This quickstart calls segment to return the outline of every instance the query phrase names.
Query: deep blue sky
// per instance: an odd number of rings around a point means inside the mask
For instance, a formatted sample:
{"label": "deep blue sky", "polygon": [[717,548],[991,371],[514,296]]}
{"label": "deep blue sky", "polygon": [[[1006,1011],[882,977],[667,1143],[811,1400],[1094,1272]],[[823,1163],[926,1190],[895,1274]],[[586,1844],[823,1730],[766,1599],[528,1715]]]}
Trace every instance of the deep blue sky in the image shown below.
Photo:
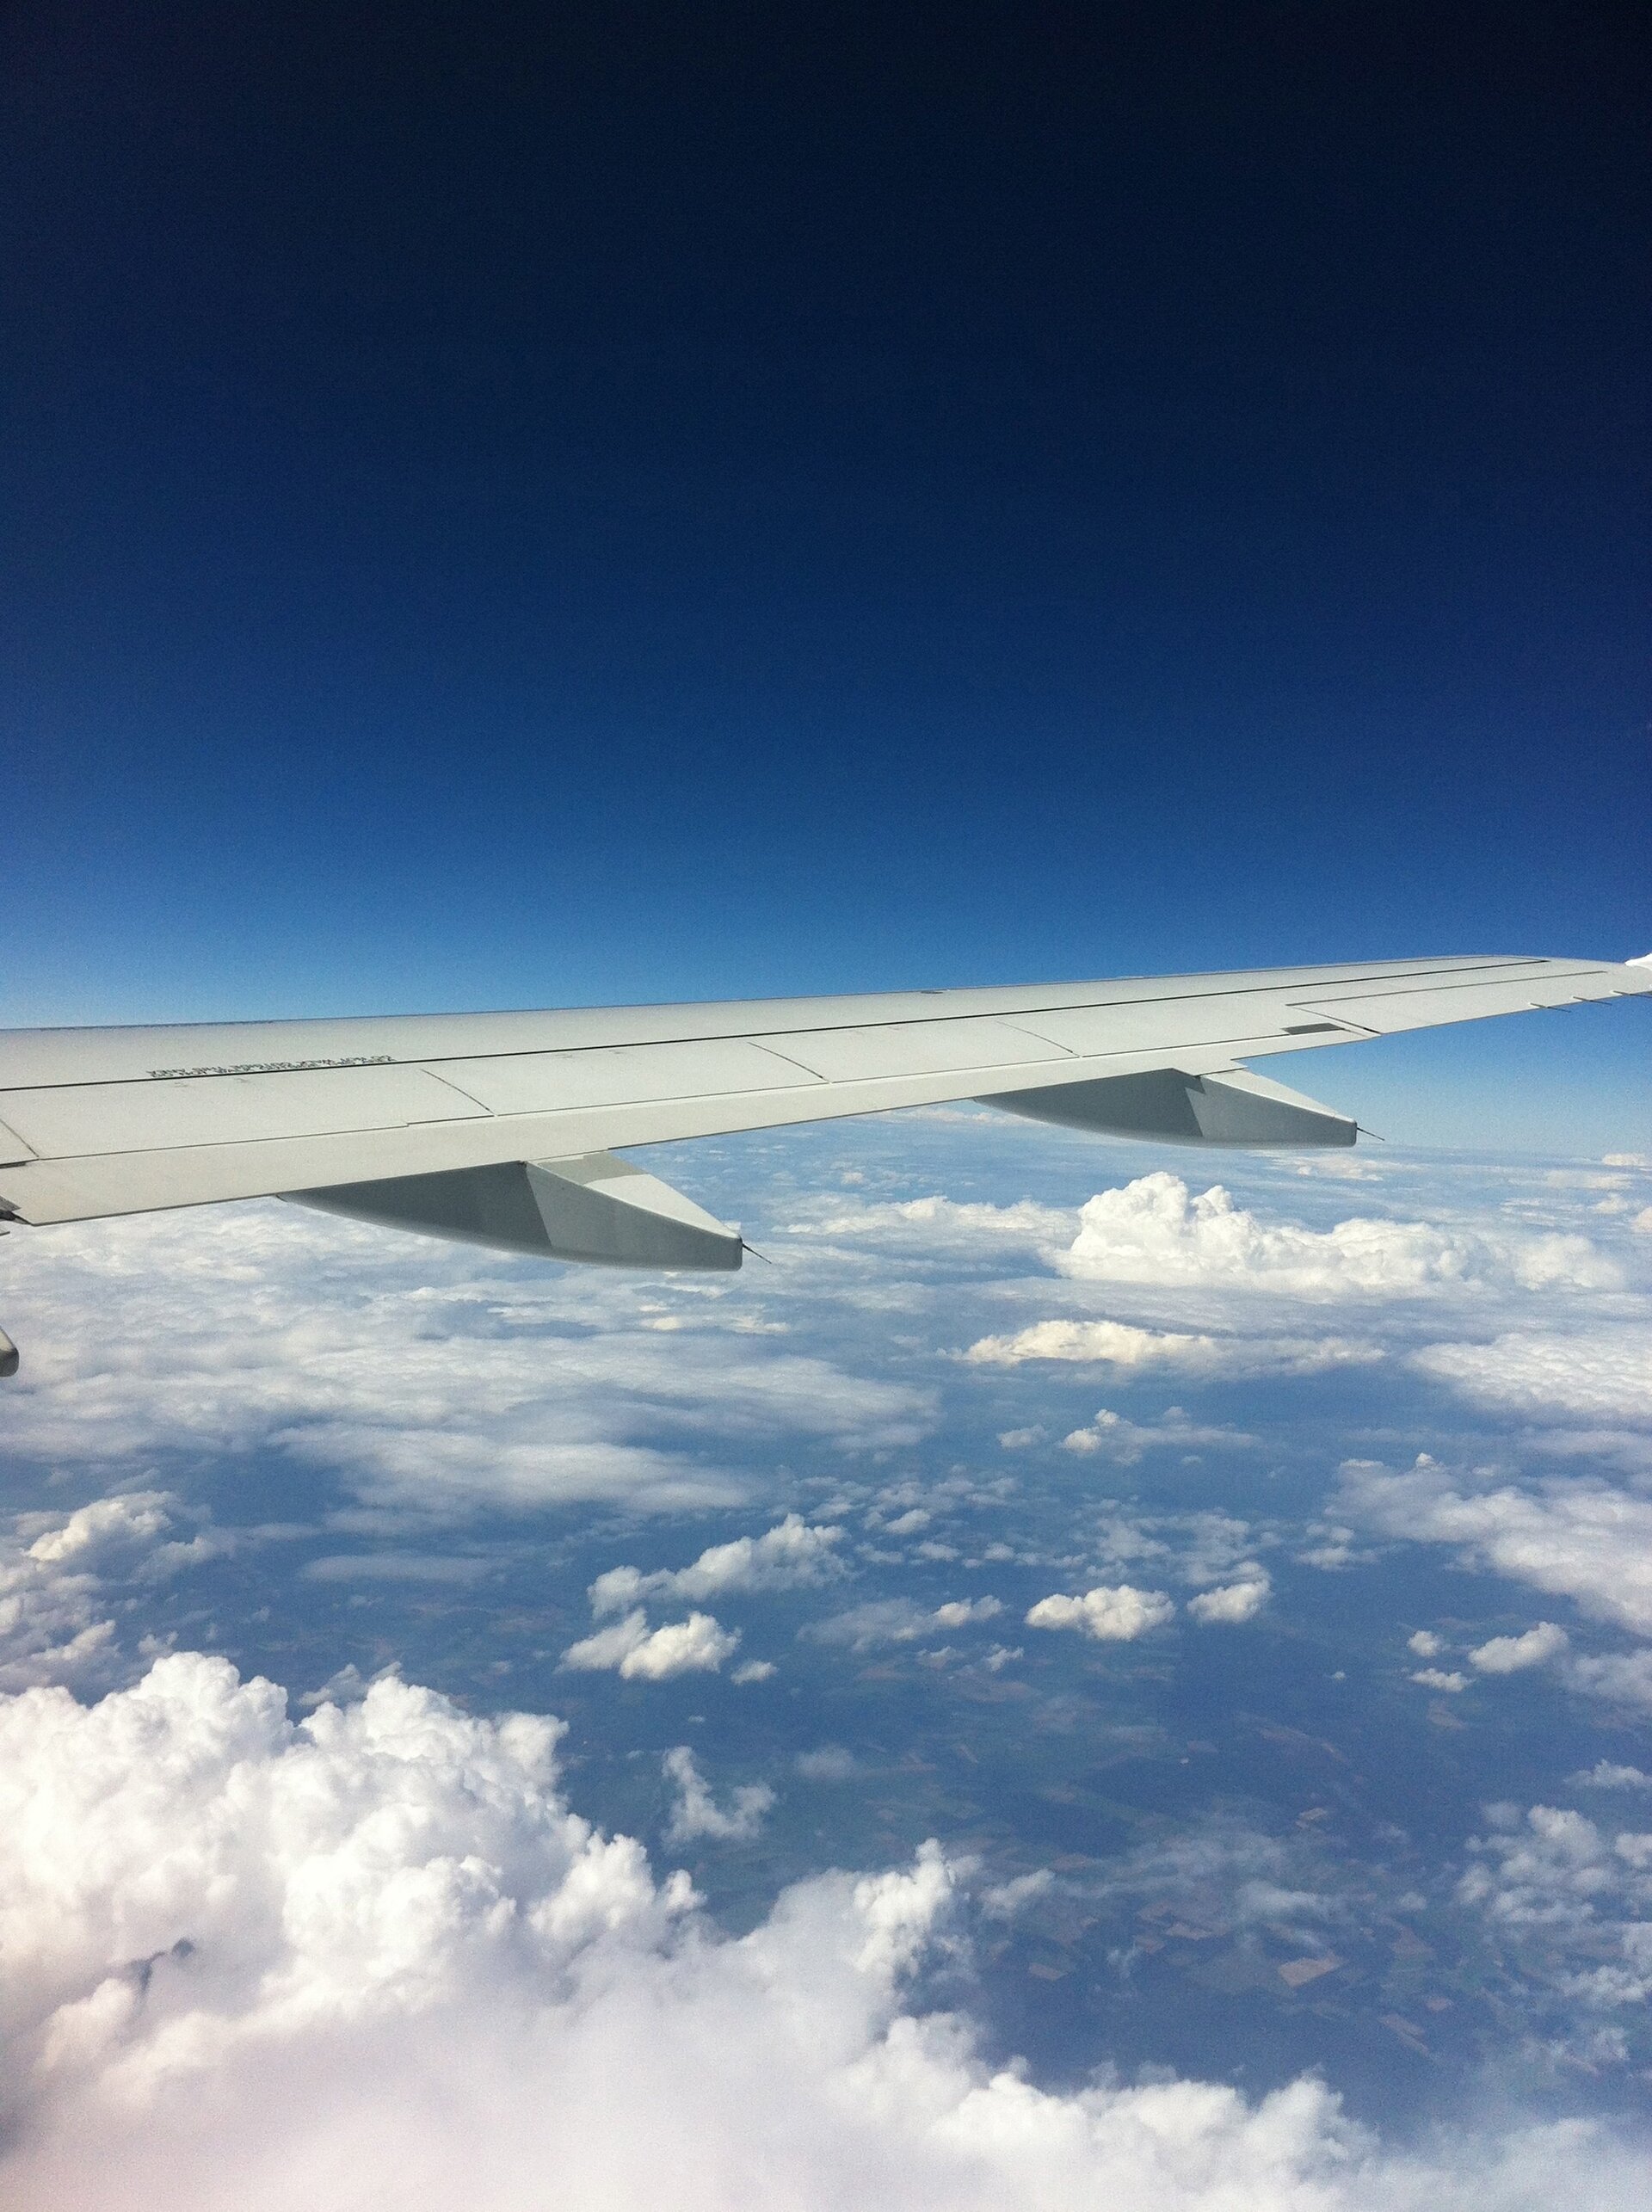
{"label": "deep blue sky", "polygon": [[[0,1020],[151,1019],[870,988],[1478,949],[1630,954],[1648,949],[1647,43],[1633,6],[642,7],[66,4],[12,5],[0,29],[5,595]],[[1539,1082],[1563,1042],[1569,1084],[1632,1121],[1649,1038],[1629,1010],[1458,1038],[1427,1066]]]}

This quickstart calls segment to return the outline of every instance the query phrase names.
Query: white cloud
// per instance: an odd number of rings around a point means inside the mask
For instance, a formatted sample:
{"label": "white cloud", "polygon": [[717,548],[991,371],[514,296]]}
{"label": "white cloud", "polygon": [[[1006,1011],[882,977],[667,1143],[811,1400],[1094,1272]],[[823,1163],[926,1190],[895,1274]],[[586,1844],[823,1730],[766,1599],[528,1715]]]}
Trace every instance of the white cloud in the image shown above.
{"label": "white cloud", "polygon": [[885,1643],[915,1642],[940,1630],[952,1630],[995,1618],[1004,1610],[1002,1600],[989,1595],[975,1599],[950,1601],[932,1611],[903,1597],[871,1600],[806,1626],[798,1632],[808,1642],[842,1645],[860,1653]]}
{"label": "white cloud", "polygon": [[838,1745],[826,1745],[797,1754],[793,1763],[798,1772],[806,1779],[819,1782],[838,1783],[851,1779],[859,1771],[854,1754],[845,1747]]}
{"label": "white cloud", "polygon": [[971,1346],[963,1357],[974,1365],[1013,1366],[1031,1362],[1059,1362],[1112,1366],[1124,1373],[1164,1369],[1204,1377],[1239,1377],[1308,1374],[1349,1365],[1373,1364],[1384,1357],[1382,1348],[1342,1338],[1256,1338],[1188,1334],[1147,1328],[1109,1320],[1091,1321],[1054,1319],[1035,1323],[1012,1334],[983,1337]]}
{"label": "white cloud", "polygon": [[1135,1464],[1151,1449],[1236,1448],[1255,1444],[1256,1439],[1236,1429],[1193,1422],[1180,1407],[1172,1407],[1158,1422],[1136,1422],[1109,1408],[1100,1408],[1091,1423],[1062,1439],[1062,1448],[1076,1454],[1099,1456],[1119,1464]]}
{"label": "white cloud", "polygon": [[1435,1632],[1424,1630],[1414,1632],[1408,1639],[1408,1648],[1417,1656],[1425,1660],[1432,1660],[1439,1656],[1445,1648],[1442,1638]]}
{"label": "white cloud", "polygon": [[1538,1665],[1569,1649],[1569,1639],[1563,1628],[1544,1621],[1520,1636],[1495,1637],[1469,1651],[1470,1664],[1479,1673],[1488,1674],[1508,1674]]}
{"label": "white cloud", "polygon": [[1097,1587],[1078,1597],[1055,1593],[1036,1603],[1025,1616],[1027,1626],[1052,1630],[1075,1629],[1100,1641],[1130,1641],[1168,1622],[1174,1615],[1174,1605],[1166,1593],[1124,1585]]}
{"label": "white cloud", "polygon": [[1631,1790],[1652,1789],[1652,1777],[1637,1766],[1613,1763],[1602,1759],[1593,1767],[1569,1777],[1570,1786]]}
{"label": "white cloud", "polygon": [[[547,1268],[268,1203],[60,1228],[8,1249],[9,1293],[30,1355],[6,1394],[9,1443],[21,1459],[104,1470],[114,1482],[163,1450],[173,1454],[276,1454],[336,1472],[363,1506],[417,1521],[601,1500],[648,1512],[741,1504],[749,1485],[717,1455],[745,1439],[812,1438],[848,1449],[901,1448],[925,1435],[934,1414],[932,1392],[852,1372],[739,1328],[746,1286],[663,1286],[628,1277]],[[664,1335],[650,1327],[667,1297],[683,1328]]]}
{"label": "white cloud", "polygon": [[226,1537],[201,1525],[188,1538],[173,1534],[176,1527],[202,1521],[169,1491],[143,1490],[101,1499],[68,1513],[26,1512],[12,1517],[9,1532],[0,1537],[0,1688],[14,1690],[56,1681],[104,1687],[122,1671],[116,1615],[127,1609],[131,1590],[219,1555],[230,1547]]}
{"label": "white cloud", "polygon": [[955,1600],[946,1603],[934,1610],[932,1617],[937,1625],[948,1630],[989,1620],[1004,1611],[1003,1602],[996,1597],[989,1595],[971,1600]]}
{"label": "white cloud", "polygon": [[[1538,1804],[1522,1815],[1513,1805],[1488,1807],[1489,1834],[1470,1841],[1470,1864],[1458,1884],[1459,1901],[1480,1910],[1500,1938],[1513,1948],[1523,1972],[1534,1981],[1545,1981],[1573,2005],[1610,2012],[1643,2006],[1652,1995],[1652,1835],[1609,1832],[1576,1810]],[[1574,2030],[1566,2040],[1581,2043]]]}
{"label": "white cloud", "polygon": [[681,1569],[647,1573],[626,1564],[598,1576],[589,1591],[595,1615],[625,1610],[655,1594],[695,1603],[736,1593],[791,1588],[822,1583],[845,1572],[834,1548],[841,1541],[842,1529],[829,1525],[811,1525],[794,1513],[760,1537],[743,1537],[704,1550],[692,1564]]}
{"label": "white cloud", "polygon": [[1025,1200],[1004,1206],[980,1202],[958,1202],[936,1193],[908,1201],[846,1201],[841,1195],[821,1200],[786,1227],[789,1234],[921,1245],[925,1250],[1048,1246],[1069,1232],[1072,1215]]}
{"label": "white cloud", "polygon": [[1242,1624],[1253,1619],[1267,1603],[1271,1589],[1270,1578],[1264,1573],[1247,1580],[1202,1592],[1187,1601],[1187,1612],[1202,1624]]}
{"label": "white cloud", "polygon": [[1387,2151],[1311,2079],[1252,2101],[1228,2086],[1171,2079],[1044,2092],[1018,2069],[986,2063],[963,2018],[909,2009],[910,1978],[927,1958],[965,1944],[969,1907],[959,1873],[932,1844],[905,1868],[859,1877],[831,1873],[789,1889],[743,1939],[719,1937],[681,1875],[657,1882],[636,1842],[601,1834],[570,1811],[557,1786],[557,1722],[518,1715],[480,1721],[407,1684],[378,1682],[361,1703],[291,1723],[278,1690],[193,1654],[162,1662],[139,1686],[85,1708],[56,1689],[0,1701],[0,1924],[9,1963],[1,2026],[8,2117],[0,2184],[17,2212],[118,2212],[137,2202],[196,2212],[369,2193],[413,2212],[511,2212],[549,2200],[620,2212],[656,2205],[667,2159],[675,2203],[696,2212],[753,2199],[840,2212],[872,2202],[897,2212],[1054,2212],[1099,2202],[1131,2212],[1418,2212],[1443,2202],[1482,2212],[1570,2201],[1627,2212],[1644,2193],[1640,2147],[1589,2122],[1452,2135],[1433,2151]]}
{"label": "white cloud", "polygon": [[1433,1667],[1414,1672],[1410,1679],[1420,1685],[1451,1694],[1461,1692],[1467,1687],[1468,1678],[1459,1671],[1445,1671]]}
{"label": "white cloud", "polygon": [[1526,1288],[1610,1289],[1621,1279],[1615,1266],[1581,1236],[1493,1236],[1443,1230],[1424,1223],[1356,1217],[1320,1232],[1289,1223],[1271,1225],[1237,1205],[1221,1185],[1193,1196],[1180,1176],[1161,1170],[1090,1198],[1082,1211],[1078,1235],[1058,1263],[1064,1272],[1087,1279],[1155,1285],[1236,1285],[1323,1301],[1423,1295],[1483,1278],[1507,1279]]}
{"label": "white cloud", "polygon": [[741,1785],[733,1790],[727,1807],[718,1806],[688,1747],[680,1746],[663,1754],[663,1767],[666,1777],[675,1786],[675,1800],[666,1829],[668,1840],[678,1844],[703,1837],[728,1841],[744,1841],[755,1837],[775,1801],[774,1790],[763,1783]]}
{"label": "white cloud", "polygon": [[614,1670],[626,1679],[661,1680],[687,1672],[716,1671],[739,1645],[739,1632],[724,1630],[712,1616],[695,1611],[682,1623],[669,1624],[650,1633],[644,1612],[638,1609],[614,1624],[575,1643],[563,1654],[561,1666],[578,1671]]}
{"label": "white cloud", "polygon": [[778,1670],[773,1662],[753,1659],[743,1662],[731,1670],[730,1680],[737,1685],[754,1685],[772,1679]]}
{"label": "white cloud", "polygon": [[1450,1545],[1465,1559],[1550,1593],[1570,1596],[1584,1611],[1652,1636],[1652,1499],[1586,1477],[1546,1481],[1535,1486],[1476,1485],[1473,1477],[1452,1473],[1424,1454],[1411,1469],[1395,1474],[1371,1462],[1347,1462],[1341,1467],[1336,1505],[1346,1515],[1394,1538]]}
{"label": "white cloud", "polygon": [[1562,1334],[1510,1333],[1487,1343],[1442,1343],[1421,1348],[1412,1356],[1413,1365],[1479,1404],[1542,1420],[1565,1414],[1614,1424],[1652,1423],[1652,1359],[1649,1359],[1647,1328],[1595,1325],[1586,1333]]}

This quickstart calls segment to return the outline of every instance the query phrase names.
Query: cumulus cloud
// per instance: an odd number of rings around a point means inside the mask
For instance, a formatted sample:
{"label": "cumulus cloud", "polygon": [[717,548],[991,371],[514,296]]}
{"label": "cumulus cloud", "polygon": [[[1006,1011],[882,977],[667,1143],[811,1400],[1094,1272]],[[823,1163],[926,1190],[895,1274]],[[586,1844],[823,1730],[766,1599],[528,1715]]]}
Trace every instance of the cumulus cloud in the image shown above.
{"label": "cumulus cloud", "polygon": [[1432,1660],[1439,1655],[1445,1647],[1441,1637],[1435,1632],[1424,1630],[1414,1632],[1408,1639],[1408,1647],[1415,1655],[1425,1660]]}
{"label": "cumulus cloud", "polygon": [[1056,1593],[1037,1602],[1026,1615],[1026,1625],[1049,1630],[1076,1630],[1100,1641],[1131,1641],[1167,1623],[1174,1616],[1174,1604],[1165,1593],[1123,1585],[1098,1587],[1077,1597]]}
{"label": "cumulus cloud", "polygon": [[746,1841],[755,1836],[775,1801],[775,1792],[765,1784],[737,1785],[725,1807],[718,1804],[688,1747],[680,1746],[663,1754],[663,1768],[676,1795],[666,1830],[667,1841],[678,1844],[702,1838],[727,1841]]}
{"label": "cumulus cloud", "polygon": [[1570,2198],[1615,2212],[1639,2204],[1645,2172],[1640,2147],[1600,2124],[1526,2127],[1487,2141],[1458,2132],[1435,2152],[1386,2150],[1311,2079],[1252,2101],[1230,2086],[1170,2079],[1042,2091],[1020,2068],[988,2064],[963,2018],[913,2009],[914,1976],[930,1957],[965,1955],[969,1907],[962,1873],[932,1844],[905,1867],[861,1876],[829,1873],[787,1890],[747,1937],[719,1937],[681,1874],[657,1880],[636,1842],[601,1834],[568,1809],[556,1776],[557,1722],[521,1715],[479,1721],[424,1691],[387,1679],[352,1706],[291,1722],[280,1691],[215,1660],[180,1656],[89,1709],[56,1689],[0,1700],[0,1928],[9,1966],[1,1997],[6,2129],[0,2184],[19,2212],[71,2203],[100,2212],[150,2201],[192,2212],[305,2200],[510,2212],[552,2200],[627,2212],[656,2203],[667,2154],[675,2199],[693,2212],[755,2199],[834,2209],[875,2202],[908,2212],[1053,2212],[1102,2201],[1127,2212],[1417,2212],[1441,2202],[1497,2212]]}
{"label": "cumulus cloud", "polygon": [[1524,1970],[1575,2002],[1608,2012],[1644,2005],[1652,1993],[1652,1833],[1608,1830],[1575,1809],[1537,1804],[1522,1815],[1516,1806],[1488,1807],[1489,1833],[1469,1844],[1470,1863],[1458,1885],[1460,1901],[1482,1911],[1494,1932],[1513,1949]]}
{"label": "cumulus cloud", "polygon": [[1652,1789],[1652,1776],[1633,1765],[1618,1764],[1601,1759],[1592,1767],[1569,1777],[1569,1786],[1589,1787],[1613,1790],[1634,1790]]}
{"label": "cumulus cloud", "polygon": [[841,1528],[827,1525],[811,1525],[794,1513],[760,1537],[744,1537],[704,1550],[692,1564],[681,1569],[645,1573],[633,1566],[621,1565],[595,1578],[589,1592],[595,1615],[627,1610],[651,1595],[695,1603],[738,1593],[792,1588],[822,1583],[846,1571],[835,1550],[842,1538]]}
{"label": "cumulus cloud", "polygon": [[1120,1464],[1135,1464],[1150,1451],[1158,1449],[1195,1450],[1206,1447],[1230,1448],[1254,1445],[1255,1438],[1230,1427],[1193,1422],[1180,1407],[1171,1407],[1157,1422],[1136,1422],[1109,1408],[1100,1408],[1091,1423],[1063,1437],[1061,1448],[1077,1454],[1098,1456]]}
{"label": "cumulus cloud", "polygon": [[911,1643],[936,1633],[993,1619],[1004,1611],[1002,1600],[989,1595],[975,1599],[950,1601],[931,1610],[904,1598],[871,1600],[805,1626],[798,1634],[807,1641],[830,1645],[842,1645],[860,1653],[885,1643]]}
{"label": "cumulus cloud", "polygon": [[1081,1211],[1079,1233],[1058,1263],[1064,1272],[1082,1279],[1149,1285],[1234,1285],[1322,1301],[1424,1295],[1481,1279],[1503,1279],[1526,1288],[1611,1289],[1621,1279],[1616,1267],[1581,1235],[1494,1236],[1444,1230],[1425,1223],[1355,1216],[1321,1232],[1291,1223],[1267,1224],[1217,1185],[1194,1197],[1180,1176],[1159,1171],[1089,1198]]}
{"label": "cumulus cloud", "polygon": [[13,1516],[7,1533],[0,1537],[0,1689],[55,1682],[105,1685],[120,1667],[116,1612],[125,1610],[132,1588],[204,1562],[228,1549],[228,1538],[198,1525],[188,1537],[174,1531],[202,1521],[169,1491],[139,1490],[98,1500],[68,1513],[27,1512]]}
{"label": "cumulus cloud", "polygon": [[657,1681],[686,1673],[718,1670],[740,1644],[739,1632],[724,1630],[712,1616],[694,1611],[685,1622],[667,1624],[650,1633],[644,1612],[640,1608],[613,1625],[573,1644],[563,1654],[561,1666],[577,1671],[616,1671],[623,1679]]}
{"label": "cumulus cloud", "polygon": [[1156,1330],[1108,1320],[1052,1319],[1041,1322],[1010,1334],[983,1337],[970,1346],[962,1357],[973,1365],[1006,1366],[1039,1362],[1108,1365],[1124,1373],[1166,1370],[1211,1378],[1308,1374],[1345,1366],[1375,1364],[1385,1356],[1381,1347],[1342,1338],[1299,1338],[1219,1336]]}
{"label": "cumulus cloud", "polygon": [[945,1629],[953,1629],[992,1619],[1005,1611],[1002,1601],[996,1597],[989,1595],[971,1600],[952,1600],[935,1609],[931,1617],[937,1625]]}
{"label": "cumulus cloud", "polygon": [[1464,1559],[1550,1593],[1569,1596],[1585,1611],[1652,1636],[1652,1500],[1602,1482],[1579,1477],[1523,1487],[1506,1482],[1477,1485],[1472,1477],[1454,1474],[1425,1454],[1409,1469],[1397,1474],[1370,1462],[1347,1462],[1341,1470],[1337,1506],[1346,1515],[1396,1539],[1449,1544]]}
{"label": "cumulus cloud", "polygon": [[1187,1610],[1193,1617],[1202,1624],[1243,1624],[1254,1618],[1266,1605],[1271,1592],[1271,1580],[1264,1572],[1254,1577],[1202,1592],[1187,1601]]}
{"label": "cumulus cloud", "polygon": [[1513,1673],[1542,1663],[1568,1649],[1570,1640],[1563,1627],[1544,1621],[1519,1636],[1495,1637],[1469,1652],[1469,1663],[1480,1673],[1497,1675]]}
{"label": "cumulus cloud", "polygon": [[1469,1678],[1459,1671],[1447,1671],[1434,1667],[1427,1667],[1413,1673],[1410,1679],[1420,1685],[1447,1694],[1456,1694],[1466,1690]]}

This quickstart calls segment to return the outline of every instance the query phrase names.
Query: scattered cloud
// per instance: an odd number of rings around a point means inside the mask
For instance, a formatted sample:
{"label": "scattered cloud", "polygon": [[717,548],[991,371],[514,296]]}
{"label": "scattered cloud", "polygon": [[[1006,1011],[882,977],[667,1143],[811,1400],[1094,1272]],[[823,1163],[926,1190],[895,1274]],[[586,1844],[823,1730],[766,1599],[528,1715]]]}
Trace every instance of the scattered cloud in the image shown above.
{"label": "scattered cloud", "polygon": [[1569,1639],[1565,1630],[1557,1625],[1544,1621],[1521,1635],[1494,1637],[1468,1653],[1469,1663],[1482,1674],[1506,1675],[1536,1666],[1569,1649]]}
{"label": "scattered cloud", "polygon": [[804,1640],[830,1645],[843,1645],[856,1652],[864,1652],[882,1644],[913,1642],[939,1632],[994,1619],[1005,1610],[1001,1600],[989,1594],[975,1599],[951,1601],[930,1610],[904,1597],[871,1600],[807,1626],[798,1632]]}
{"label": "scattered cloud", "polygon": [[734,1790],[725,1808],[717,1804],[689,1747],[681,1745],[664,1753],[662,1765],[667,1779],[674,1785],[675,1799],[665,1831],[668,1841],[680,1844],[704,1837],[724,1841],[749,1841],[758,1832],[776,1799],[773,1789],[763,1784],[742,1784]]}
{"label": "scattered cloud", "polygon": [[1468,1677],[1458,1671],[1446,1671],[1433,1667],[1414,1672],[1410,1678],[1414,1682],[1445,1693],[1454,1694],[1463,1691],[1468,1686]]}
{"label": "scattered cloud", "polygon": [[1056,1593],[1036,1603],[1025,1616],[1027,1626],[1051,1630],[1076,1630],[1100,1641],[1131,1641],[1168,1622],[1174,1616],[1174,1604],[1165,1593],[1123,1585],[1098,1587],[1077,1597]]}
{"label": "scattered cloud", "polygon": [[645,1573],[628,1564],[608,1570],[590,1585],[589,1598],[595,1616],[627,1610],[652,1595],[693,1603],[746,1592],[786,1589],[823,1583],[846,1571],[836,1552],[844,1531],[835,1525],[811,1525],[794,1513],[760,1537],[744,1537],[704,1550],[692,1564],[681,1569]]}
{"label": "scattered cloud", "polygon": [[1432,1660],[1439,1656],[1445,1648],[1443,1639],[1434,1631],[1421,1630],[1413,1633],[1408,1639],[1408,1648],[1417,1656],[1425,1660]]}
{"label": "scattered cloud", "polygon": [[1374,1364],[1385,1357],[1381,1347],[1340,1337],[1302,1338],[1220,1336],[1162,1331],[1109,1320],[1053,1319],[1038,1322],[1011,1334],[983,1337],[971,1346],[962,1357],[977,1365],[1013,1366],[1032,1362],[1108,1365],[1124,1373],[1167,1370],[1202,1377],[1233,1377],[1310,1374],[1341,1367]]}
{"label": "scattered cloud", "polygon": [[950,1630],[996,1618],[1004,1611],[1002,1601],[994,1596],[989,1595],[974,1599],[950,1601],[935,1609],[931,1617],[937,1626]]}
{"label": "scattered cloud", "polygon": [[684,1673],[718,1670],[739,1646],[739,1632],[724,1630],[712,1616],[695,1611],[686,1621],[665,1625],[650,1633],[644,1612],[640,1608],[613,1625],[573,1644],[563,1654],[561,1666],[576,1671],[615,1671],[625,1679],[663,1680]]}
{"label": "scattered cloud", "polygon": [[853,1778],[859,1771],[858,1764],[853,1753],[842,1746],[829,1744],[798,1753],[793,1763],[797,1771],[806,1779],[817,1782],[840,1783]]}
{"label": "scattered cloud", "polygon": [[1550,1593],[1569,1596],[1586,1612],[1652,1637],[1652,1500],[1599,1480],[1579,1476],[1521,1486],[1452,1473],[1425,1453],[1408,1470],[1396,1474],[1374,1463],[1350,1461],[1341,1468],[1336,1505],[1347,1516],[1393,1538],[1449,1545],[1464,1559]]}
{"label": "scattered cloud", "polygon": [[1254,1445],[1256,1439],[1234,1428],[1193,1422],[1180,1407],[1171,1407],[1158,1422],[1136,1422],[1109,1408],[1100,1408],[1091,1423],[1063,1437],[1061,1448],[1077,1454],[1099,1456],[1119,1464],[1136,1464],[1150,1450],[1164,1449],[1235,1448]]}
{"label": "scattered cloud", "polygon": [[1202,1624],[1239,1624],[1253,1619],[1265,1605],[1271,1593],[1271,1579],[1264,1573],[1248,1580],[1205,1591],[1187,1600],[1187,1613]]}
{"label": "scattered cloud", "polygon": [[1569,1786],[1619,1790],[1652,1789],[1652,1777],[1636,1765],[1618,1764],[1601,1759],[1592,1768],[1574,1774],[1569,1778]]}

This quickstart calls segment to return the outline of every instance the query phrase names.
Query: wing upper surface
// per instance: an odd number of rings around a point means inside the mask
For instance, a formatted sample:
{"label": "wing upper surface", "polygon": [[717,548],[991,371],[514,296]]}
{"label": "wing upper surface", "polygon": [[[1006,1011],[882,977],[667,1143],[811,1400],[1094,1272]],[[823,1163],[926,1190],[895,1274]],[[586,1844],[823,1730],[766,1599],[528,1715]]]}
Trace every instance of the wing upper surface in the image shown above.
{"label": "wing upper surface", "polygon": [[0,1211],[36,1223],[542,1158],[1100,1079],[1173,1066],[1192,1075],[1216,1073],[1246,1057],[1304,1050],[1505,1013],[1652,993],[1652,971],[1600,961],[1506,957],[1433,959],[1051,985],[629,1008],[0,1032]]}

